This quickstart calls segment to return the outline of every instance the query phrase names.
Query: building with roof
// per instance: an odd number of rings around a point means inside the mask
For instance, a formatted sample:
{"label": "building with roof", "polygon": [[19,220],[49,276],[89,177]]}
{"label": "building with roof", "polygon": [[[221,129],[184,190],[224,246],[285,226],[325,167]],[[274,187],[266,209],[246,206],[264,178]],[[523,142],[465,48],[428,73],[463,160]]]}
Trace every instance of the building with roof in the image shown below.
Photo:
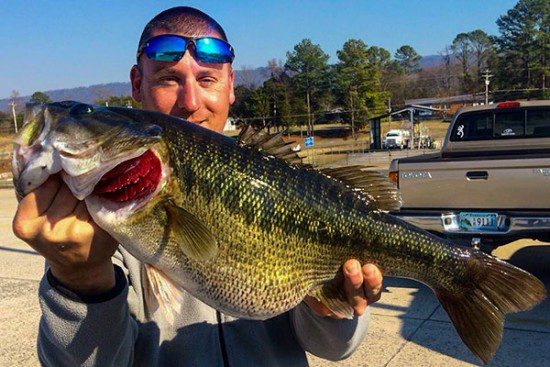
{"label": "building with roof", "polygon": [[[445,97],[437,97],[414,99],[405,100],[405,105],[412,106],[412,105],[429,107],[445,111],[448,114],[453,114],[460,108],[466,106],[484,105],[485,96],[481,94],[478,95],[466,94],[465,95],[461,95]],[[491,102],[491,95],[489,99]]]}

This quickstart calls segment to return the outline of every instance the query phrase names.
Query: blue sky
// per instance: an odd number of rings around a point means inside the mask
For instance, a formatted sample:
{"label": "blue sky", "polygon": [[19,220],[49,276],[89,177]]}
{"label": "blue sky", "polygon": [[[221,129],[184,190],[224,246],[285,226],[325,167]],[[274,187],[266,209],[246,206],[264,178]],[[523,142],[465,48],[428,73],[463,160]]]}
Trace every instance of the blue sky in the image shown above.
{"label": "blue sky", "polygon": [[14,89],[25,95],[40,91],[128,80],[129,69],[133,63],[137,42],[144,26],[155,14],[167,8],[178,5],[195,6],[208,13],[221,23],[236,51],[235,68],[265,66],[268,60],[274,58],[285,60],[286,52],[302,39],[307,37],[318,43],[335,60],[337,51],[348,38],[361,38],[368,44],[386,48],[393,54],[402,44],[410,44],[422,55],[436,54],[446,45],[450,44],[456,34],[480,28],[491,34],[498,34],[496,19],[516,4],[518,0],[433,0],[293,1],[289,0],[277,1],[145,1],[113,0],[109,1],[29,0],[1,0],[3,15],[0,24],[0,98],[8,97]]}

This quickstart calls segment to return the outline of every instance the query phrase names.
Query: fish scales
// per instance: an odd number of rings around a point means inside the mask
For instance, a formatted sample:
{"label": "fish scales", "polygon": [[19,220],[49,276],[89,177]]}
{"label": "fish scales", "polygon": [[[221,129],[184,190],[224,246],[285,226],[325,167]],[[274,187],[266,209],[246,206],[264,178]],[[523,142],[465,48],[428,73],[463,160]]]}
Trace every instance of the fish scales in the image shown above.
{"label": "fish scales", "polygon": [[[191,210],[212,230],[220,245],[219,256],[207,265],[195,264],[180,252],[171,255],[182,260],[173,265],[176,270],[189,263],[189,271],[200,273],[195,279],[202,288],[220,292],[215,298],[223,309],[240,301],[241,294],[232,295],[224,289],[244,289],[248,299],[258,300],[250,313],[264,317],[279,313],[283,309],[295,306],[314,285],[334,278],[345,259],[353,258],[376,263],[383,269],[391,269],[392,275],[412,277],[425,282],[449,283],[453,276],[447,263],[453,259],[452,249],[436,243],[423,233],[420,239],[390,221],[383,222],[384,213],[368,211],[368,204],[349,188],[314,171],[298,171],[276,159],[265,157],[254,151],[240,149],[229,139],[221,136],[184,134],[179,130],[170,131],[170,126],[162,126],[174,142],[167,145],[179,178],[181,194],[175,203]],[[438,263],[442,272],[434,273],[433,266]],[[268,293],[263,286],[264,282],[270,285]],[[410,246],[409,251],[403,251],[403,244]],[[227,285],[227,281],[235,282],[234,288]],[[190,175],[194,178],[192,182],[184,178]],[[165,247],[178,248],[177,243]],[[247,309],[242,303],[239,308]],[[215,279],[208,274],[216,274]]]}

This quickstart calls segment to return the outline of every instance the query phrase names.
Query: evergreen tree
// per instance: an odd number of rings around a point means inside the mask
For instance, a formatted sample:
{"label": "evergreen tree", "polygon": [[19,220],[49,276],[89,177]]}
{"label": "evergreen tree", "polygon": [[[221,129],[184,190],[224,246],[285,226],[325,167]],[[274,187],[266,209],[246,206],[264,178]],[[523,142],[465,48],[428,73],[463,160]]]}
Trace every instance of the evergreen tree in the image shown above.
{"label": "evergreen tree", "polygon": [[328,62],[329,56],[323,51],[319,45],[315,44],[309,39],[305,39],[293,47],[293,51],[287,53],[287,60],[284,68],[292,73],[292,80],[295,91],[298,95],[303,95],[306,101],[308,120],[308,134],[311,134],[313,127],[312,111],[318,110],[326,107],[327,103],[330,99],[330,83]]}
{"label": "evergreen tree", "polygon": [[397,62],[403,69],[407,74],[415,73],[421,70],[419,62],[420,62],[421,58],[414,49],[414,48],[408,45],[403,45],[397,50],[395,54],[395,58]]}
{"label": "evergreen tree", "polygon": [[44,104],[51,103],[52,101],[48,95],[42,92],[36,91],[38,92],[33,93],[30,99],[30,103]]}
{"label": "evergreen tree", "polygon": [[347,112],[352,129],[352,134],[355,138],[356,127],[366,124],[369,109],[374,109],[378,103],[377,98],[379,83],[379,75],[378,62],[376,58],[378,49],[369,49],[365,43],[361,40],[355,39],[350,39],[344,43],[341,50],[337,51],[339,62],[336,66],[337,80],[337,87],[341,102]]}
{"label": "evergreen tree", "polygon": [[490,38],[483,30],[478,29],[468,33],[473,54],[474,58],[475,71],[478,77],[481,75],[484,70],[488,67],[491,57],[494,52],[493,44]]}
{"label": "evergreen tree", "polygon": [[546,78],[549,72],[547,65],[550,47],[550,0],[520,0],[515,6],[497,20],[500,36],[496,38],[499,50],[499,65],[497,77],[502,84],[510,88],[528,88],[539,87],[544,89],[546,85]]}

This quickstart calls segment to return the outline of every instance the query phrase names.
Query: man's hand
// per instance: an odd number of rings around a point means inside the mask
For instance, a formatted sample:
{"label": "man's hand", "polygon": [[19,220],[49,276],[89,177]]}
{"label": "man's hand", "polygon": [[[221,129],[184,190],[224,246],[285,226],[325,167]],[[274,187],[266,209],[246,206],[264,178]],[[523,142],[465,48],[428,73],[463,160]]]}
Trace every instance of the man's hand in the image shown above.
{"label": "man's hand", "polygon": [[52,176],[41,186],[21,199],[13,223],[13,231],[16,236],[26,242],[48,260],[52,274],[65,286],[78,294],[85,295],[101,294],[113,288],[115,284],[114,270],[111,259],[117,247],[117,242],[93,222],[87,210],[85,203],[76,199],[58,176]]}
{"label": "man's hand", "polygon": [[[382,284],[382,275],[379,269],[375,265],[369,264],[365,264],[362,268],[358,260],[350,259],[344,263],[343,268],[344,280],[341,285],[346,295],[349,304],[353,307],[355,315],[360,316],[365,312],[367,306],[379,300],[381,296]],[[338,319],[340,318],[324,305],[311,296],[307,296],[304,300],[315,313],[321,316],[330,317]]]}

